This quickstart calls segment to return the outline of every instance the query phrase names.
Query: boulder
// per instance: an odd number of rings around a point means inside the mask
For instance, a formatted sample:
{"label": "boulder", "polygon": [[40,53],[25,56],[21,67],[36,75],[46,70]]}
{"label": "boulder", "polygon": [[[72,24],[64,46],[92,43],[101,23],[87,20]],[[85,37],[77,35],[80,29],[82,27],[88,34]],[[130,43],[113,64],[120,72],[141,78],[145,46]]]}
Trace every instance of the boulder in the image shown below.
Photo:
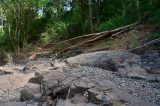
{"label": "boulder", "polygon": [[[155,106],[157,105],[151,102],[160,101],[156,97],[156,95],[159,95],[159,89],[153,90],[150,82],[158,83],[159,75],[155,76],[148,73],[139,63],[141,59],[138,55],[126,52],[118,51],[101,51],[103,52],[98,52],[82,54],[77,56],[66,59],[66,61],[60,61],[54,62],[54,66],[58,67],[57,69],[49,71],[46,73],[42,73],[38,74],[33,78],[28,81],[40,86],[40,94],[45,94],[44,97],[49,96],[53,98],[51,99],[57,101],[56,106],[88,106],[100,105],[107,106]],[[32,100],[37,96],[34,94],[39,94],[39,91],[34,93],[36,87],[33,87],[31,91],[26,88],[24,88],[30,96],[26,99]],[[43,69],[47,67],[47,65],[42,65]],[[143,88],[144,83],[147,85]],[[36,65],[37,69],[41,69]],[[146,102],[149,98],[150,102]],[[88,105],[90,101],[92,105]],[[155,98],[150,98],[152,96]],[[146,94],[145,96],[142,94]],[[149,92],[150,94],[146,93]]]}
{"label": "boulder", "polygon": [[82,103],[86,103],[88,99],[87,97],[86,97],[82,94],[75,94],[75,96],[71,99],[71,103],[76,104]]}
{"label": "boulder", "polygon": [[131,53],[120,51],[102,51],[100,52],[88,53],[79,55],[74,57],[68,58],[67,61],[69,63],[75,64],[79,64],[83,66],[97,67],[103,69],[114,72],[118,72],[123,75],[125,75],[130,71],[128,70],[134,71],[138,71],[134,69],[135,66],[133,65],[138,65],[140,58],[139,56]]}
{"label": "boulder", "polygon": [[114,64],[119,65],[119,63],[123,63],[126,59],[129,60],[135,61],[137,62],[140,58],[139,56],[131,53],[120,51],[103,51],[99,52],[96,52],[83,54],[73,57],[67,59],[67,62],[70,63],[76,63],[82,65],[96,67],[102,68],[105,67],[106,64],[107,66],[108,62],[112,61],[111,64],[116,63]]}
{"label": "boulder", "polygon": [[146,52],[145,50],[144,56],[149,57],[159,57],[160,55],[159,51],[160,53],[160,51],[156,50],[147,50]]}
{"label": "boulder", "polygon": [[20,93],[20,100],[22,101],[35,100],[40,98],[42,94],[41,93],[41,89],[39,84],[28,83]]}
{"label": "boulder", "polygon": [[37,75],[39,76],[36,76],[32,78],[28,81],[30,83],[41,84],[43,80],[43,76],[41,75]]}
{"label": "boulder", "polygon": [[146,69],[147,72],[151,74],[160,74],[160,56],[159,51],[155,50],[149,50],[151,51],[147,51],[144,53],[145,54],[141,56],[141,66],[145,69]]}

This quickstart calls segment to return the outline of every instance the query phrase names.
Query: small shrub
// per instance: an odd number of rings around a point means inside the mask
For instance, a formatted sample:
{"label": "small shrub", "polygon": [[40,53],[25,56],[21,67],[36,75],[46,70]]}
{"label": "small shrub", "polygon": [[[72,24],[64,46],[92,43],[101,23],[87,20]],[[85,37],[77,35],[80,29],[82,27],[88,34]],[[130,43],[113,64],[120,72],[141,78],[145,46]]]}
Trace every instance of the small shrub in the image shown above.
{"label": "small shrub", "polygon": [[125,17],[119,16],[115,16],[111,18],[109,18],[111,19],[106,22],[104,22],[99,26],[101,27],[97,27],[99,28],[96,30],[101,31],[102,31],[114,29],[121,26],[125,25],[127,22],[125,21],[128,21],[123,18]]}
{"label": "small shrub", "polygon": [[0,48],[6,51],[13,51],[14,50],[12,42],[10,41],[10,37],[7,35],[1,30],[0,33]]}
{"label": "small shrub", "polygon": [[46,30],[46,32],[42,33],[41,40],[42,42],[46,43],[54,40],[58,40],[67,39],[67,26],[69,25],[64,22],[57,22],[52,25],[49,25]]}
{"label": "small shrub", "polygon": [[134,30],[130,32],[131,34],[131,43],[129,47],[132,48],[134,48],[138,46],[138,41],[137,34],[136,30]]}
{"label": "small shrub", "polygon": [[110,21],[109,21],[105,23],[102,23],[100,27],[99,26],[98,31],[102,31],[109,30],[114,28],[114,24]]}
{"label": "small shrub", "polygon": [[114,38],[110,38],[107,40],[106,41],[105,45],[109,46],[113,46],[113,45],[115,41],[115,39]]}
{"label": "small shrub", "polygon": [[0,37],[1,39],[4,35],[4,31],[2,30],[0,30]]}
{"label": "small shrub", "polygon": [[160,9],[159,9],[155,11],[154,11],[152,15],[153,15],[148,21],[147,23],[150,24],[155,24],[160,23]]}
{"label": "small shrub", "polygon": [[160,34],[156,33],[151,33],[147,38],[148,42],[149,41],[160,38]]}
{"label": "small shrub", "polygon": [[[146,22],[143,23],[145,24],[156,24],[160,23],[160,9],[157,9],[153,11],[146,11],[149,12],[147,20],[141,20]],[[144,16],[145,13],[144,11],[144,14],[142,15],[144,15],[143,18],[145,18],[145,14]]]}

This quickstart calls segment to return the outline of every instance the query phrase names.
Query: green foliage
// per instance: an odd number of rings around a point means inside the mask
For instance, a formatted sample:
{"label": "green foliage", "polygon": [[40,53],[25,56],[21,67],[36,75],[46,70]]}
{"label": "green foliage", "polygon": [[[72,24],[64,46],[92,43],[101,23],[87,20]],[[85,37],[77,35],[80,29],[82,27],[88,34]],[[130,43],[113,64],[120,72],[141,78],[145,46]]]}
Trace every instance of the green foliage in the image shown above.
{"label": "green foliage", "polygon": [[113,46],[113,45],[115,41],[115,39],[113,38],[109,38],[111,39],[106,40],[105,44],[108,46]]}
{"label": "green foliage", "polygon": [[107,21],[102,23],[98,28],[97,30],[100,31],[102,31],[114,29],[118,27],[122,26],[126,24],[125,19],[121,16],[115,16],[113,17]]}
{"label": "green foliage", "polygon": [[68,24],[61,21],[57,21],[59,22],[55,22],[53,25],[51,24],[48,26],[46,32],[42,33],[41,41],[45,43],[47,43],[54,40],[58,40],[67,39],[67,28]]}
{"label": "green foliage", "polygon": [[88,32],[89,28],[88,30],[89,26],[89,22],[86,18],[86,21],[85,19],[82,25],[83,27],[82,28],[83,32]]}
{"label": "green foliage", "polygon": [[152,15],[154,16],[152,17],[148,20],[149,25],[150,24],[155,24],[160,23],[160,9],[159,9],[155,11],[154,11]]}
{"label": "green foliage", "polygon": [[3,45],[4,46],[8,49],[16,51],[20,51],[28,42],[29,35],[31,35],[32,24],[37,19],[38,15],[38,9],[42,8],[42,4],[46,2],[47,0],[12,0],[9,0],[5,1],[0,1],[1,7],[3,14],[4,15],[6,19],[4,27],[4,32],[5,32],[4,36],[0,37],[2,38],[0,39],[4,41],[0,41]]}
{"label": "green foliage", "polygon": [[0,30],[0,36],[1,38],[4,34],[4,31],[2,30]]}
{"label": "green foliage", "polygon": [[0,66],[3,65],[5,65],[9,60],[9,58],[7,54],[4,50],[0,49],[0,58],[1,62],[0,60]]}
{"label": "green foliage", "polygon": [[0,34],[0,48],[6,51],[12,51],[13,49],[11,42],[9,39],[9,36],[5,35],[3,31],[1,29]]}
{"label": "green foliage", "polygon": [[151,33],[151,35],[150,33],[148,37],[147,35],[147,40],[149,41],[154,40],[160,38],[160,32],[159,34],[157,33]]}
{"label": "green foliage", "polygon": [[137,34],[136,30],[134,30],[130,32],[131,36],[131,43],[129,47],[132,48],[134,48],[138,46],[138,41]]}
{"label": "green foliage", "polygon": [[[24,46],[31,45],[27,42],[31,43],[35,42],[39,40],[45,43],[50,42],[54,40],[62,40],[67,39],[78,36],[84,34],[89,33],[90,29],[90,20],[93,24],[94,32],[98,32],[108,30],[114,29],[143,19],[145,12],[149,11],[152,12],[152,15],[146,23],[151,24],[160,23],[160,0],[93,0],[90,6],[87,0],[15,0],[0,0],[2,10],[5,16],[6,20],[4,27],[4,33],[0,33],[0,46],[6,49],[13,50],[22,49]],[[89,7],[91,7],[92,13],[92,17],[89,19]],[[70,10],[68,11],[64,9],[64,6],[70,6]],[[39,16],[39,10],[43,10],[43,16]],[[134,41],[132,46],[136,45],[135,36],[132,36]],[[153,38],[158,35],[154,35]],[[131,33],[134,35],[134,32]]]}

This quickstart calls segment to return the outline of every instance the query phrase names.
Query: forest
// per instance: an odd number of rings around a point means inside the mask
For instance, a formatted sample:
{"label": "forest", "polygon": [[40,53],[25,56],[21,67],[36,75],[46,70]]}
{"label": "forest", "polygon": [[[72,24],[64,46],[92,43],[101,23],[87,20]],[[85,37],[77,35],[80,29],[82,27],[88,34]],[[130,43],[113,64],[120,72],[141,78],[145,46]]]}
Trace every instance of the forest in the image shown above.
{"label": "forest", "polygon": [[160,106],[160,0],[0,0],[0,106]]}
{"label": "forest", "polygon": [[130,24],[135,22],[139,22],[142,24],[158,24],[160,21],[160,0],[1,0],[0,4],[1,12],[1,19],[0,42],[0,48],[1,48],[7,51],[20,51],[26,48],[31,47],[36,44],[46,44],[50,42],[60,41],[87,34],[92,33],[106,31],[113,29]]}

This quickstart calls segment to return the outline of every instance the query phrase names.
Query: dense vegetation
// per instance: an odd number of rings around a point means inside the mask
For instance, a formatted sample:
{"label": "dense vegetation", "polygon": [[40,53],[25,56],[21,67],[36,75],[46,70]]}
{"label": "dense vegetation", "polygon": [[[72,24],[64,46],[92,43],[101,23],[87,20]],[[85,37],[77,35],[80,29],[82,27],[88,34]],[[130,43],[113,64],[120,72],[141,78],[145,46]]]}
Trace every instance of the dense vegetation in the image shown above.
{"label": "dense vegetation", "polygon": [[53,41],[68,39],[79,35],[113,29],[122,26],[138,21],[142,23],[149,24],[155,24],[160,22],[160,0],[0,0],[1,16],[1,23],[3,27],[0,32],[0,48],[11,51],[19,51],[22,49],[29,47],[33,44],[38,43],[47,43]]}

